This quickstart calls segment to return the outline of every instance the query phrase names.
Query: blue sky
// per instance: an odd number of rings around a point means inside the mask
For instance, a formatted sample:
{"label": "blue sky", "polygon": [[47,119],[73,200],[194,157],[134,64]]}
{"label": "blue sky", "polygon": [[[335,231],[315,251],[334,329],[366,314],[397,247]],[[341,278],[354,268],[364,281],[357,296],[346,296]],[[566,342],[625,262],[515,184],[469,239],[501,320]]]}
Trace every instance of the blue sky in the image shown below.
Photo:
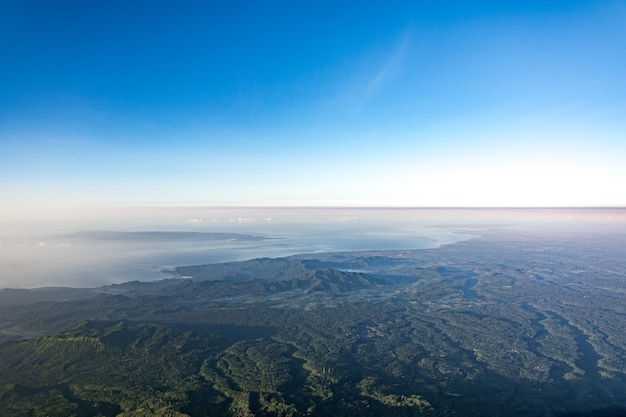
{"label": "blue sky", "polygon": [[377,2],[271,1],[195,2],[123,1],[25,1],[0,4],[0,204],[18,211],[23,207],[170,205],[175,206],[626,206],[626,1]]}

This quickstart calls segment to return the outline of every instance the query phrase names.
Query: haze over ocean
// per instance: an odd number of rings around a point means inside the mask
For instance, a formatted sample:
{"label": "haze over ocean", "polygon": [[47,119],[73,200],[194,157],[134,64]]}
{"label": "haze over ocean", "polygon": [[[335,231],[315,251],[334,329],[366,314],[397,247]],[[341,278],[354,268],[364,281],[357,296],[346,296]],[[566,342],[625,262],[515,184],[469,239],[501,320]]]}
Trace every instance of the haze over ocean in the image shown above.
{"label": "haze over ocean", "polygon": [[[197,208],[155,208],[111,210],[106,217],[91,217],[83,210],[84,219],[73,223],[53,221],[28,225],[18,223],[10,234],[5,227],[0,235],[0,288],[26,288],[48,286],[92,287],[134,280],[147,281],[170,277],[161,270],[175,266],[238,261],[261,257],[280,257],[304,253],[431,248],[468,239],[486,229],[526,230],[577,233],[626,233],[626,209],[459,209],[276,208]],[[100,211],[90,214],[103,216]]]}

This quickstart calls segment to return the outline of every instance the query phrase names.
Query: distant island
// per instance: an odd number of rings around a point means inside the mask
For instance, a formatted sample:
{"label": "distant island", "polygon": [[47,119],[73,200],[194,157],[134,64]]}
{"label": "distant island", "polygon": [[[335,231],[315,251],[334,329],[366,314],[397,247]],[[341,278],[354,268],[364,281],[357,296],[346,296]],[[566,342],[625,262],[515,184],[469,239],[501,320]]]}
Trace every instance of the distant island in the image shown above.
{"label": "distant island", "polygon": [[129,232],[127,231],[83,231],[64,235],[62,237],[72,240],[111,241],[142,242],[174,242],[178,241],[189,242],[195,242],[225,240],[254,241],[258,241],[267,239],[266,237],[254,235],[234,233],[218,233],[196,232],[156,231]]}

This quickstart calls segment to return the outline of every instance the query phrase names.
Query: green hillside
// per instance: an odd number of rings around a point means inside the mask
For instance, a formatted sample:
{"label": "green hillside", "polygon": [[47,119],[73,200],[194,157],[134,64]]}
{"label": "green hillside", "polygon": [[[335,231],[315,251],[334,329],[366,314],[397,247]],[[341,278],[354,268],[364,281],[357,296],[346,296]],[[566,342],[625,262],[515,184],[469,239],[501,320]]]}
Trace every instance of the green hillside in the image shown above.
{"label": "green hillside", "polygon": [[[35,302],[0,306],[0,416],[378,416],[617,416],[626,414],[626,314],[623,287],[623,238],[612,235],[573,241],[570,236],[488,234],[483,238],[434,250],[309,255],[241,263],[241,277],[258,268],[259,273],[285,271],[280,280],[188,278],[102,287],[80,299]],[[189,268],[199,272],[218,271],[219,266]],[[229,274],[235,270],[236,263],[221,267]]]}

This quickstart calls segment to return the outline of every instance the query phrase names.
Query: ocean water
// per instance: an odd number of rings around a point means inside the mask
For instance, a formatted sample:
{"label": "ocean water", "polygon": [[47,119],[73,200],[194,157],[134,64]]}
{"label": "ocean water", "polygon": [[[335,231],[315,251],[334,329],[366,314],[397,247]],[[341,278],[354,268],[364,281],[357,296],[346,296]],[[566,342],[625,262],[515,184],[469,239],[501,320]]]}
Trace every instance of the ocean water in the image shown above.
{"label": "ocean water", "polygon": [[[36,222],[26,220],[5,222],[0,233],[0,288],[28,288],[46,286],[92,287],[134,280],[150,281],[164,277],[163,269],[175,266],[237,261],[261,257],[282,257],[296,254],[347,251],[433,248],[471,238],[485,229],[512,228],[531,230],[551,230],[557,232],[626,233],[626,209],[405,209],[323,208],[167,208],[150,207],[56,213]],[[141,234],[141,232],[231,233],[241,235],[233,239],[198,239],[198,235],[162,234],[155,240],[153,234]],[[130,238],[82,232],[113,232],[135,232]]]}

